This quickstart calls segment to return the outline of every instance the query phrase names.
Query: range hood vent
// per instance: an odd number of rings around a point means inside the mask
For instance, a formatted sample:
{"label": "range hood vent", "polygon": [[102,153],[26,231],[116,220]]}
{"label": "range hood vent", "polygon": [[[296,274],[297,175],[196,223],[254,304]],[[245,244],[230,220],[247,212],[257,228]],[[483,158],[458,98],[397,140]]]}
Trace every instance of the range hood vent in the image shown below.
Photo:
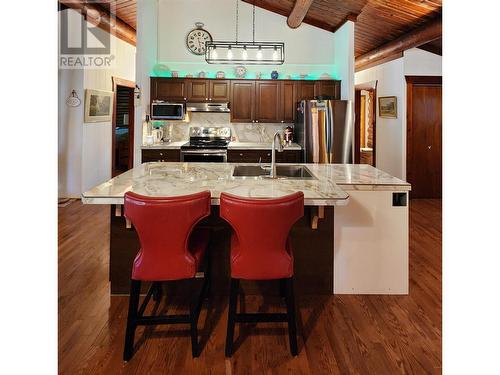
{"label": "range hood vent", "polygon": [[229,103],[227,102],[204,102],[202,103],[187,103],[187,111],[192,112],[230,112]]}

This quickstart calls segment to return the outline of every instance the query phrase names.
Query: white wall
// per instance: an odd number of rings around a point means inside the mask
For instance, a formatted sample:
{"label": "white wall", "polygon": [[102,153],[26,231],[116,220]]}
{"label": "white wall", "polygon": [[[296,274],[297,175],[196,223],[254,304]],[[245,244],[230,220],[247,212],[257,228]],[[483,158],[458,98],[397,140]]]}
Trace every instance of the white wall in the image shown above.
{"label": "white wall", "polygon": [[352,21],[348,21],[334,33],[334,62],[335,76],[342,81],[341,88],[341,99],[350,100],[354,100],[354,58],[354,24]]}
{"label": "white wall", "polygon": [[[381,169],[399,178],[406,179],[406,86],[405,75],[441,75],[441,66],[442,57],[420,49],[412,49],[404,52],[404,57],[355,73],[355,85],[377,80],[377,104],[376,131],[376,167]],[[398,114],[397,119],[383,118],[378,115],[378,98],[384,96],[397,96],[397,108]]]}
{"label": "white wall", "polygon": [[[182,77],[185,73],[196,73],[202,70],[208,71],[213,75],[219,70],[225,71],[227,77],[232,77],[234,73],[234,65],[210,65],[205,62],[204,56],[198,56],[189,52],[185,45],[186,34],[195,27],[195,22],[203,22],[207,31],[211,33],[214,40],[235,40],[235,19],[236,5],[234,0],[159,0],[159,47],[158,56],[159,62],[165,63],[172,70],[179,70]],[[256,6],[255,41],[283,41],[285,45],[285,63],[281,65],[269,65],[247,66],[250,78],[258,71],[262,72],[264,77],[269,77],[270,71],[277,70],[279,74],[297,76],[301,73],[306,73],[317,77],[325,72],[332,74],[336,73],[333,66],[334,46],[332,33],[303,23],[298,29],[292,29],[287,26],[285,17],[263,9]],[[239,41],[252,41],[252,5],[239,1]]]}
{"label": "white wall", "polygon": [[[58,79],[58,182],[58,197],[78,197],[81,192],[81,184],[82,142],[83,130],[82,126],[83,122],[83,109],[82,111],[84,93],[83,88],[83,70],[59,70]],[[68,107],[65,102],[72,90],[76,91],[78,96],[82,101],[81,107]]]}
{"label": "white wall", "polygon": [[[82,162],[82,192],[87,190],[111,178],[112,160],[112,121],[107,122],[91,123],[83,123]],[[112,91],[112,77],[116,77],[133,81],[135,81],[135,47],[113,36],[115,45],[115,64],[112,69],[84,70],[84,88]],[[141,124],[139,123],[136,128],[141,130]]]}
{"label": "white wall", "polygon": [[[135,47],[119,39],[112,36],[112,50],[115,56],[114,65],[111,69],[89,69],[59,70],[59,185],[58,193],[60,197],[79,197],[82,192],[111,178],[111,147],[112,137],[111,122],[89,123],[84,123],[84,89],[95,89],[112,91],[112,76],[135,81]],[[65,101],[72,89],[76,90],[82,102],[80,106],[74,108],[66,106]],[[62,12],[76,12],[70,8]]]}
{"label": "white wall", "polygon": [[442,76],[442,56],[437,55],[417,48],[413,48],[404,52],[404,71],[405,75],[417,75],[438,76]]}

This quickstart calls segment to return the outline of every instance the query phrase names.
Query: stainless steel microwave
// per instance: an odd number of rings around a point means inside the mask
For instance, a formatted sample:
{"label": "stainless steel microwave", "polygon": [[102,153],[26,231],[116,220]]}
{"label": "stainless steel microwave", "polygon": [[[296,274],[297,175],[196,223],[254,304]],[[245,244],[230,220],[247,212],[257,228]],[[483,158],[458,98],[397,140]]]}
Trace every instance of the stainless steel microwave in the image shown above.
{"label": "stainless steel microwave", "polygon": [[186,111],[186,107],[185,103],[179,102],[153,102],[151,105],[151,118],[154,120],[184,120]]}

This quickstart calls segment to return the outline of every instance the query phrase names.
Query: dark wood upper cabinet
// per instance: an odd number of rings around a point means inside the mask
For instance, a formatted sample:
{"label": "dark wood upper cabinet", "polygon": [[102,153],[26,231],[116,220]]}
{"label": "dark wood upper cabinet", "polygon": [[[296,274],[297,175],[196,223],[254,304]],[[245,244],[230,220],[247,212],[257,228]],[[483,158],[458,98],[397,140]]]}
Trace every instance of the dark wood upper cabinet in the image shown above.
{"label": "dark wood upper cabinet", "polygon": [[230,80],[210,80],[209,96],[209,100],[217,102],[228,102],[230,99]]}
{"label": "dark wood upper cabinet", "polygon": [[207,101],[222,102],[228,102],[230,99],[230,81],[226,80],[214,80],[196,79],[192,79],[187,81],[188,87],[188,97],[187,101],[194,102],[203,102]]}
{"label": "dark wood upper cabinet", "polygon": [[253,122],[255,117],[255,81],[251,80],[235,80],[231,82],[231,122]]}
{"label": "dark wood upper cabinet", "polygon": [[187,80],[188,90],[188,101],[197,102],[203,102],[209,100],[209,89],[210,85],[208,80],[197,79],[195,80]]}
{"label": "dark wood upper cabinet", "polygon": [[152,78],[151,81],[151,100],[163,100],[167,101],[172,100],[187,100],[187,81],[183,79],[174,79]]}
{"label": "dark wood upper cabinet", "polygon": [[325,80],[321,81],[316,81],[315,86],[315,96],[328,96],[333,98],[334,99],[340,99],[340,81],[334,80]]}
{"label": "dark wood upper cabinet", "polygon": [[282,107],[281,110],[282,122],[294,122],[296,117],[297,99],[297,83],[293,81],[283,81],[281,87],[281,103]]}
{"label": "dark wood upper cabinet", "polygon": [[257,81],[256,83],[255,106],[256,104],[255,113],[255,121],[258,122],[268,122],[266,123],[282,122],[281,84],[279,81]]}
{"label": "dark wood upper cabinet", "polygon": [[298,84],[298,88],[297,101],[312,99],[314,99],[315,95],[315,81],[300,81]]}
{"label": "dark wood upper cabinet", "polygon": [[310,80],[259,80],[174,78],[167,78],[151,77],[151,100],[180,101],[203,102],[207,101],[222,102],[230,102],[231,114],[231,122],[237,122],[294,123],[296,115],[297,101],[313,99],[320,95],[329,96],[340,100],[340,91],[341,81],[333,80],[320,80],[316,81]]}

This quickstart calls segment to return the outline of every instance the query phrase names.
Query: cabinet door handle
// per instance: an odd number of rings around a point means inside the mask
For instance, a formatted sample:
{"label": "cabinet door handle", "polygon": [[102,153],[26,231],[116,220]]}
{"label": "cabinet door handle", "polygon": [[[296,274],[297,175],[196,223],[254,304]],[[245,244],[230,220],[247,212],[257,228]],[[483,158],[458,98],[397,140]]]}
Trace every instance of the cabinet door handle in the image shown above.
{"label": "cabinet door handle", "polygon": [[254,121],[257,123],[260,121],[258,120]]}
{"label": "cabinet door handle", "polygon": [[205,100],[208,100],[208,98],[205,98]]}
{"label": "cabinet door handle", "polygon": [[161,155],[159,156],[163,156],[163,153],[160,152],[159,154]]}
{"label": "cabinet door handle", "polygon": [[281,120],[281,123],[284,123],[284,120]]}
{"label": "cabinet door handle", "polygon": [[272,155],[270,154],[269,152],[267,155],[268,157]]}
{"label": "cabinet door handle", "polygon": [[242,157],[243,157],[243,153],[240,153],[239,156]]}

